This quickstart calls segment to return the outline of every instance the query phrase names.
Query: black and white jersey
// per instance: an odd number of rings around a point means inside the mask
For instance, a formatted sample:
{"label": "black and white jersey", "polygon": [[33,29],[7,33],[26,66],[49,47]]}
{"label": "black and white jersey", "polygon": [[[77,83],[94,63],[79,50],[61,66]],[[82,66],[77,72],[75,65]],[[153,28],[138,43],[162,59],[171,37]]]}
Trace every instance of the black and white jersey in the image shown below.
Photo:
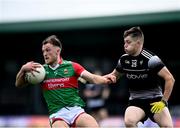
{"label": "black and white jersey", "polygon": [[130,94],[130,99],[140,99],[153,98],[162,96],[162,89],[160,83],[160,79],[158,75],[156,74],[165,66],[164,64],[158,56],[151,52],[145,49],[144,48],[138,56],[133,56],[126,54],[122,55],[119,60],[117,65],[116,68],[117,71],[124,74],[129,88]]}

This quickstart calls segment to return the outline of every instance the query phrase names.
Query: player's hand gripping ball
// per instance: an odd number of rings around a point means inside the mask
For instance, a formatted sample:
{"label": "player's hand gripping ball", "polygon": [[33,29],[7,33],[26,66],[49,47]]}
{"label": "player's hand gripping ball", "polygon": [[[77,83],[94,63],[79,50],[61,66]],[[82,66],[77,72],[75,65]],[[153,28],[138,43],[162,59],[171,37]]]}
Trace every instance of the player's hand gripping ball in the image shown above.
{"label": "player's hand gripping ball", "polygon": [[36,68],[37,71],[34,71],[28,72],[25,74],[25,78],[27,81],[29,83],[33,85],[35,85],[41,83],[44,79],[46,74],[45,71],[44,67],[40,64],[39,63],[40,67]]}

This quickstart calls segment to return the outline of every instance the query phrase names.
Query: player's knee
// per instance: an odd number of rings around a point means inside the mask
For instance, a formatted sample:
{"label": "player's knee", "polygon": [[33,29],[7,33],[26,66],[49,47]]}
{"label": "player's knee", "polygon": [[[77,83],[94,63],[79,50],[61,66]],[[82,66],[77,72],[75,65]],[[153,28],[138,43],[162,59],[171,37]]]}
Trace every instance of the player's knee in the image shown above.
{"label": "player's knee", "polygon": [[158,125],[161,127],[168,128],[173,128],[173,124],[171,123],[162,123]]}
{"label": "player's knee", "polygon": [[133,127],[137,126],[137,122],[134,120],[130,118],[125,118],[124,123],[125,121],[125,126],[128,127]]}

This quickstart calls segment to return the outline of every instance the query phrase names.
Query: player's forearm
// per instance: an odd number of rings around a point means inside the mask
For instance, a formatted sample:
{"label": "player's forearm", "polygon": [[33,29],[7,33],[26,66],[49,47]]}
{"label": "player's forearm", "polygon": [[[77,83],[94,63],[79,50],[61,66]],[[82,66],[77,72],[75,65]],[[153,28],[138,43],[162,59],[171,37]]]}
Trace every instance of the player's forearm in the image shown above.
{"label": "player's forearm", "polygon": [[21,69],[18,73],[16,77],[15,87],[16,86],[17,87],[23,87],[27,84],[25,80],[25,72]]}
{"label": "player's forearm", "polygon": [[170,77],[172,78],[169,78],[169,79],[165,81],[165,85],[163,97],[164,100],[168,101],[168,99],[169,99],[173,89],[174,83],[175,82],[174,78]]}
{"label": "player's forearm", "polygon": [[94,74],[91,82],[95,84],[108,84],[108,80],[105,78],[101,76],[95,75]]}
{"label": "player's forearm", "polygon": [[108,80],[102,76],[90,73],[91,72],[85,71],[81,74],[81,77],[90,83],[97,84],[107,84],[108,82]]}

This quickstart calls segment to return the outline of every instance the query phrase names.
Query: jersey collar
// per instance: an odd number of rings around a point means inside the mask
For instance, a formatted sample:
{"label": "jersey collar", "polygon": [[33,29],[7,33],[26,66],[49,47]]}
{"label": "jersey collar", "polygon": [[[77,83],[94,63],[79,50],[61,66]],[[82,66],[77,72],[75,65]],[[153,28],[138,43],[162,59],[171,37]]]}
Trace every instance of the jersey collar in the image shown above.
{"label": "jersey collar", "polygon": [[49,66],[52,70],[56,70],[60,65],[61,64],[56,64],[55,68],[54,66],[53,68],[50,64]]}
{"label": "jersey collar", "polygon": [[63,60],[61,56],[60,58],[60,62],[59,60],[58,65],[57,63],[55,67],[53,67],[49,65],[50,68],[54,70],[58,68],[63,62]]}

